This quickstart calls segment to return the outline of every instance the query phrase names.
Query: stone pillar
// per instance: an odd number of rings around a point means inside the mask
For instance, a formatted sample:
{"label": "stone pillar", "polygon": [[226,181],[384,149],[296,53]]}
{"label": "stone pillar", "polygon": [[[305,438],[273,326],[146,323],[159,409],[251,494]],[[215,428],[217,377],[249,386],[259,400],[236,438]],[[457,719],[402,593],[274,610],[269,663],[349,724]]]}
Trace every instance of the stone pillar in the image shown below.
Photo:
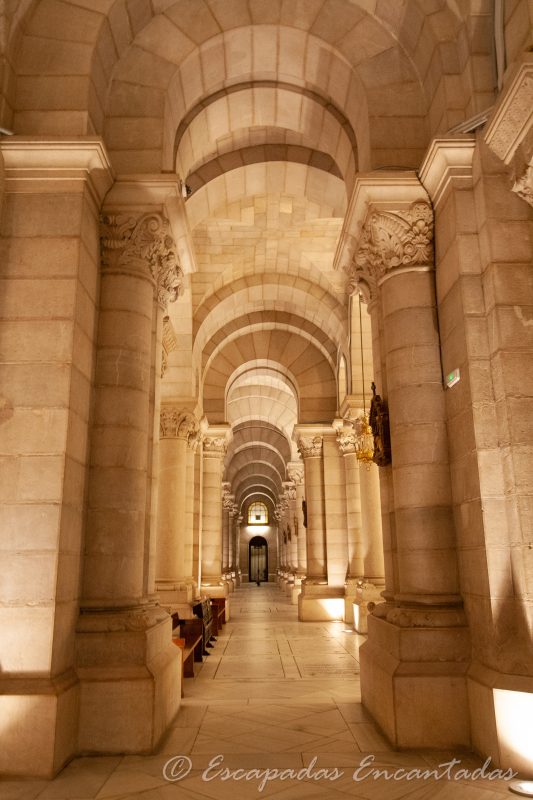
{"label": "stone pillar", "polygon": [[[180,655],[171,641],[171,618],[146,595],[148,565],[146,555],[150,531],[148,494],[150,490],[149,462],[154,386],[151,380],[154,295],[161,305],[176,298],[181,279],[167,220],[160,211],[132,212],[112,207],[112,193],[101,230],[102,264],[89,491],[82,590],[77,647],[78,671],[82,685],[79,732],[79,748],[86,752],[147,752],[155,746],[179,707],[181,678]],[[138,677],[132,684],[132,672]]]}
{"label": "stone pillar", "polygon": [[[395,745],[403,747],[449,747],[469,744],[465,677],[470,645],[460,596],[452,510],[446,426],[435,300],[432,210],[416,176],[381,176],[373,182],[369,176],[360,179],[358,201],[351,213],[366,215],[353,271],[368,293],[380,303],[383,322],[382,351],[385,363],[390,424],[398,580],[394,597],[395,606],[378,604],[368,619],[368,639],[361,649],[361,681],[363,702]],[[376,460],[386,462],[384,429],[375,430]],[[386,205],[387,190],[395,199]],[[424,726],[423,720],[431,718],[431,726]],[[413,651],[421,655],[413,664]]]}
{"label": "stone pillar", "polygon": [[222,483],[223,461],[227,446],[230,430],[228,425],[214,427],[210,426],[203,439],[203,485],[202,508],[201,569],[201,592],[210,597],[228,597],[228,584],[223,580],[222,571]]}
{"label": "stone pillar", "polygon": [[185,578],[185,582],[191,586],[192,597],[196,599],[198,585],[197,574],[194,567],[195,562],[194,555],[195,520],[195,505],[198,488],[196,485],[195,476],[198,445],[200,437],[199,432],[192,436],[188,437],[187,443],[186,466],[186,482],[185,495],[186,499],[185,510],[184,537],[184,564],[183,571]]}
{"label": "stone pillar", "polygon": [[531,310],[533,303],[532,261],[533,167],[525,168],[533,150],[533,53],[528,52],[516,62],[486,126],[478,135],[437,139],[429,149],[420,174],[435,208],[436,274],[444,375],[458,369],[460,380],[446,390],[447,420],[462,591],[472,638],[472,656],[467,681],[473,749],[502,768],[511,767],[531,776],[533,767],[529,731],[533,696],[533,665],[531,657],[531,582],[527,576],[533,575],[533,555],[530,532],[533,528],[533,488],[532,453],[533,385],[530,380],[533,349]]}
{"label": "stone pillar", "polygon": [[222,574],[226,580],[229,569],[229,563],[230,559],[229,554],[230,539],[229,524],[229,515],[232,508],[234,499],[230,492],[232,485],[228,482],[223,482],[222,485]]}
{"label": "stone pillar", "polygon": [[193,414],[180,408],[166,405],[161,410],[160,419],[159,468],[159,503],[156,553],[156,588],[162,606],[172,613],[176,604],[192,601],[193,589],[190,579],[192,575],[192,565],[186,561],[185,552],[186,545],[191,550],[192,543],[187,535],[189,521],[187,511],[187,464],[190,438],[196,439],[198,431],[198,424]]}
{"label": "stone pillar", "polygon": [[304,472],[304,467],[302,462],[292,462],[287,465],[287,473],[289,478],[295,486],[295,533],[297,541],[297,567],[295,577],[295,582],[296,600],[293,596],[293,602],[297,603],[297,597],[301,590],[301,582],[306,577],[307,565],[307,548],[306,535],[307,531],[304,524],[303,503],[305,499]]}
{"label": "stone pillar", "polygon": [[359,472],[359,464],[356,452],[356,438],[354,428],[350,425],[344,425],[337,430],[337,442],[344,461],[346,503],[348,562],[348,571],[345,584],[345,612],[344,621],[350,624],[354,624],[354,612],[353,605],[356,599],[358,582],[360,582],[364,572],[363,561],[363,548],[361,526],[361,502]]}
{"label": "stone pillar", "polygon": [[297,425],[294,430],[298,448],[303,460],[307,519],[307,575],[301,585],[301,593],[298,598],[298,611],[300,620],[321,620],[342,619],[344,607],[343,588],[332,587],[328,586],[327,532],[325,514],[324,468],[322,457],[323,453],[323,435],[331,433],[331,429],[323,426]]}
{"label": "stone pillar", "polygon": [[239,587],[242,582],[242,572],[240,564],[240,553],[241,531],[241,526],[244,520],[243,516],[239,514],[236,518],[235,539],[235,558],[236,580],[236,586]]}
{"label": "stone pillar", "polygon": [[0,476],[1,583],[0,622],[0,774],[50,778],[78,752],[77,738],[80,685],[76,670],[76,637],[88,467],[88,442],[100,265],[98,216],[101,203],[114,181],[104,146],[97,138],[73,137],[56,142],[49,138],[2,137],[0,141],[0,188],[3,192],[0,247],[2,268],[0,358],[1,377]]}
{"label": "stone pillar", "polygon": [[323,439],[323,462],[324,504],[326,531],[327,553],[327,571],[328,585],[342,591],[342,597],[348,572],[348,546],[346,490],[343,459],[338,449],[335,432],[332,428],[329,433],[325,433]]}

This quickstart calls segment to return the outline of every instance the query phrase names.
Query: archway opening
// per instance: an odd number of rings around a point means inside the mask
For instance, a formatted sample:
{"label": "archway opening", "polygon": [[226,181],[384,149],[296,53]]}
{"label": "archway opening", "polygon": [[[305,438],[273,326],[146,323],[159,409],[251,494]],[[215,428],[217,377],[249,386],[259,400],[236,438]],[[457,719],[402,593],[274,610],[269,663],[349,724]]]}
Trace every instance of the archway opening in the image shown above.
{"label": "archway opening", "polygon": [[259,585],[262,582],[268,582],[268,544],[265,538],[261,536],[253,536],[249,543],[249,554],[248,567],[249,582],[255,582]]}

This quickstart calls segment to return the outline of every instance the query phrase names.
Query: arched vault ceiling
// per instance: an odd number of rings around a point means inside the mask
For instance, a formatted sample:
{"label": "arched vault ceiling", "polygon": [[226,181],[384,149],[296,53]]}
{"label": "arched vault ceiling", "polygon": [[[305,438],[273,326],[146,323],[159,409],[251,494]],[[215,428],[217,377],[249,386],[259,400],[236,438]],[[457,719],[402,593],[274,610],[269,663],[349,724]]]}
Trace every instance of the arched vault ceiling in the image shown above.
{"label": "arched vault ceiling", "polygon": [[243,447],[250,445],[254,445],[260,442],[269,447],[281,457],[286,463],[291,460],[291,446],[290,442],[284,434],[273,425],[265,421],[255,419],[251,419],[234,426],[233,431],[233,437],[229,445],[225,458],[225,464],[228,465],[235,454]]}
{"label": "arched vault ceiling", "polygon": [[330,422],[336,415],[336,398],[337,394],[335,374],[327,360],[317,347],[302,336],[284,331],[275,329],[252,333],[243,330],[242,335],[221,347],[209,364],[203,382],[203,404],[204,412],[211,423],[225,422],[225,410],[226,388],[233,375],[247,364],[251,367],[259,366],[259,362],[266,362],[274,366],[277,364],[289,371],[297,388],[299,400],[298,422]]}
{"label": "arched vault ceiling", "polygon": [[[313,152],[326,154],[345,178],[357,170],[357,144],[354,132],[344,114],[320,95],[295,85],[256,80],[252,87],[248,84],[233,86],[208,98],[200,105],[195,107],[182,119],[176,134],[176,170],[195,191],[190,175],[201,171],[201,167],[216,160],[221,173],[251,160],[254,147],[286,148],[285,155],[277,160],[302,160],[301,147]],[[212,166],[205,178],[211,180],[217,173]],[[315,164],[324,169],[325,165]]]}
{"label": "arched vault ceiling", "polygon": [[[96,5],[74,0],[43,0],[29,9],[20,45],[14,53],[13,85],[18,78],[18,95],[8,90],[15,112],[15,129],[29,133],[65,134],[66,112],[71,136],[103,131],[118,172],[131,171],[132,160],[140,173],[174,168],[175,134],[180,122],[193,107],[230,86],[261,80],[290,83],[313,91],[343,109],[357,137],[361,170],[387,163],[393,158],[405,165],[417,163],[428,134],[425,117],[435,131],[450,110],[457,121],[468,105],[468,80],[463,74],[469,43],[465,24],[444,0],[398,0],[388,3],[375,0],[281,0],[269,4],[258,0],[160,0],[133,3],[129,0],[102,0]],[[447,109],[446,76],[457,75],[453,104]]]}
{"label": "arched vault ceiling", "polygon": [[[309,165],[282,161],[271,161],[237,167],[215,178],[203,186],[188,199],[186,207],[191,230],[213,217],[219,220],[237,220],[245,225],[265,229],[272,228],[275,223],[274,217],[281,214],[281,224],[287,227],[293,224],[301,224],[309,219],[330,218],[336,217],[342,220],[346,209],[347,200],[346,189],[342,179]],[[267,202],[262,210],[256,200],[258,195],[271,196],[270,204],[273,208],[269,209]],[[302,200],[309,205],[309,211],[302,211]],[[290,201],[292,197],[297,210],[294,215]],[[281,204],[280,210],[276,211],[276,198]]]}

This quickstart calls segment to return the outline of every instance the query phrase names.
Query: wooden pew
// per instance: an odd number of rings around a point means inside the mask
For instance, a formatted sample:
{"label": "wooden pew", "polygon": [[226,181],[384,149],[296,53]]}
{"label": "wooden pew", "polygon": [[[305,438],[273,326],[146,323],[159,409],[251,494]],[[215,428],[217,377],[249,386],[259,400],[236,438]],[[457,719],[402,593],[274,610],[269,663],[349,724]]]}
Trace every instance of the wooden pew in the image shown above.
{"label": "wooden pew", "polygon": [[214,625],[214,635],[218,635],[222,629],[222,625],[226,622],[225,615],[226,603],[225,598],[211,598],[212,613]]}

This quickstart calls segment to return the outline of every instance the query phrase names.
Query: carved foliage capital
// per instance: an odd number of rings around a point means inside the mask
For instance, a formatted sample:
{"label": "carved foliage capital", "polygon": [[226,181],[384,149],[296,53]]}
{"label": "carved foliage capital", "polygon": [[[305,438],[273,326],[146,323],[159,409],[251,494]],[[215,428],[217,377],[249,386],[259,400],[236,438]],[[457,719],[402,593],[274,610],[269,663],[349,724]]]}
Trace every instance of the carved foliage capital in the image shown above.
{"label": "carved foliage capital", "polygon": [[182,291],[182,283],[183,273],[179,265],[174,241],[170,233],[169,220],[159,213],[147,213],[140,216],[122,214],[101,216],[101,230],[102,264],[104,269],[120,268],[149,274],[155,285],[159,304],[165,309],[169,302],[174,302]]}
{"label": "carved foliage capital", "polygon": [[169,407],[162,407],[160,414],[160,438],[177,438],[189,441],[196,438],[198,434],[198,423],[195,417],[192,413],[187,411]]}
{"label": "carved foliage capital", "polygon": [[408,210],[394,211],[374,211],[369,214],[363,227],[359,247],[352,263],[345,271],[348,275],[347,292],[351,294],[360,286],[367,302],[373,301],[377,294],[377,288],[381,279],[392,270],[401,268],[433,265],[433,238],[434,234],[433,213],[430,204],[424,201],[416,201]]}
{"label": "carved foliage capital", "polygon": [[222,456],[225,454],[227,447],[227,439],[223,436],[213,436],[205,435],[203,438],[203,446],[204,454],[215,456]]}
{"label": "carved foliage capital", "polygon": [[342,428],[337,433],[337,442],[341,453],[344,455],[356,453],[357,445],[357,439],[355,430],[352,428]]}
{"label": "carved foliage capital", "polygon": [[299,436],[297,442],[297,446],[302,458],[320,457],[322,453],[322,447],[323,441],[322,437],[317,435],[313,437]]}
{"label": "carved foliage capital", "polygon": [[290,481],[291,481],[297,486],[303,484],[304,478],[304,469],[303,464],[287,464],[287,475]]}

